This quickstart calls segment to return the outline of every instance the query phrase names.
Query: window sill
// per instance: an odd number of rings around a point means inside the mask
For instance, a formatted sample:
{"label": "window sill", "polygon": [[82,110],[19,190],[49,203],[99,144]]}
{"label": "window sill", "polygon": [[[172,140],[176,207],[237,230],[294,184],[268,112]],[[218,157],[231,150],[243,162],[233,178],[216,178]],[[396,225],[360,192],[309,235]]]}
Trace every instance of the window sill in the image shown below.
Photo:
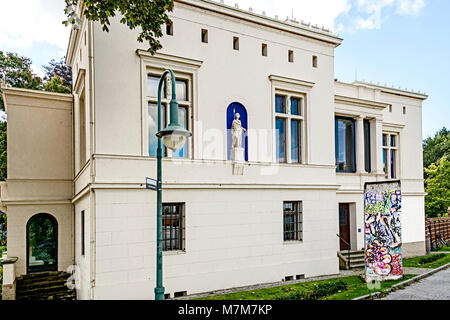
{"label": "window sill", "polygon": [[186,253],[186,251],[184,250],[178,250],[174,251],[163,251],[163,256],[168,256],[185,255]]}
{"label": "window sill", "polygon": [[303,244],[303,240],[290,240],[286,241],[283,241],[283,245],[298,245]]}

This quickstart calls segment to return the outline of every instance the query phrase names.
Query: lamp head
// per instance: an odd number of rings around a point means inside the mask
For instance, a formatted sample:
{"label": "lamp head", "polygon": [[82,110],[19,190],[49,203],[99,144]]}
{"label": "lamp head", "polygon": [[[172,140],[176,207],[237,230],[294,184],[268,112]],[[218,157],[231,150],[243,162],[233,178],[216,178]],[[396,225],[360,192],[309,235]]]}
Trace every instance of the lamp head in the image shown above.
{"label": "lamp head", "polygon": [[170,150],[175,151],[183,146],[186,142],[187,138],[191,137],[192,133],[188,131],[184,128],[177,124],[177,125],[170,124],[167,128],[157,133],[156,135],[161,138],[164,145]]}

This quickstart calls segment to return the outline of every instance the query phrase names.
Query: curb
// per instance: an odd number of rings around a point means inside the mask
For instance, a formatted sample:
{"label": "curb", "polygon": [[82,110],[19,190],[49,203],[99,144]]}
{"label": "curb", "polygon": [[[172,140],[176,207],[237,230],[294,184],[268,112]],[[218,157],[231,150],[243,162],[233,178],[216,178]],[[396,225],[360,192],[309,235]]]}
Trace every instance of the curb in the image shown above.
{"label": "curb", "polygon": [[422,274],[410,279],[392,286],[392,287],[387,289],[383,292],[377,292],[367,295],[352,299],[353,300],[372,300],[383,297],[391,292],[401,289],[402,289],[406,286],[408,286],[413,283],[417,282],[434,274],[450,267],[450,263],[447,264],[442,266],[438,268],[432,270],[426,273]]}

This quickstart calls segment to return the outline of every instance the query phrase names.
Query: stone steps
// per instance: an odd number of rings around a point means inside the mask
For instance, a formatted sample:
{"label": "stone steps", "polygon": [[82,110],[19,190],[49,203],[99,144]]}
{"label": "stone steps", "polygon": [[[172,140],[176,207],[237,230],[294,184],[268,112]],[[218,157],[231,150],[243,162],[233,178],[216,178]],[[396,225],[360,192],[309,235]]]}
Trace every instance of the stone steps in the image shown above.
{"label": "stone steps", "polygon": [[350,256],[350,269],[361,268],[365,267],[365,252],[363,251],[351,251],[350,254],[346,251],[340,251],[339,254],[340,264],[343,269],[348,269],[348,261]]}
{"label": "stone steps", "polygon": [[70,276],[70,274],[63,272],[47,272],[41,273],[27,275],[17,278],[16,299],[19,300],[76,300],[76,291],[68,288],[66,284],[67,280]]}

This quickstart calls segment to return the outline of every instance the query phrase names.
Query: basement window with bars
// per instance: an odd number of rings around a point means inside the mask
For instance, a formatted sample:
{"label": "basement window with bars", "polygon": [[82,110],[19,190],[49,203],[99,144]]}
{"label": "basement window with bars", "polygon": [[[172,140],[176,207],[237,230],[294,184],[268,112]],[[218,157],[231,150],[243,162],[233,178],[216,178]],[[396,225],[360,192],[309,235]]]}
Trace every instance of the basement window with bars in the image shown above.
{"label": "basement window with bars", "polygon": [[163,240],[163,251],[185,251],[185,217],[184,210],[185,206],[184,203],[179,203],[177,204],[163,204],[162,210]]}
{"label": "basement window with bars", "polygon": [[283,203],[284,240],[285,241],[303,241],[303,228],[302,219],[303,221],[302,212],[302,201],[290,201]]}

